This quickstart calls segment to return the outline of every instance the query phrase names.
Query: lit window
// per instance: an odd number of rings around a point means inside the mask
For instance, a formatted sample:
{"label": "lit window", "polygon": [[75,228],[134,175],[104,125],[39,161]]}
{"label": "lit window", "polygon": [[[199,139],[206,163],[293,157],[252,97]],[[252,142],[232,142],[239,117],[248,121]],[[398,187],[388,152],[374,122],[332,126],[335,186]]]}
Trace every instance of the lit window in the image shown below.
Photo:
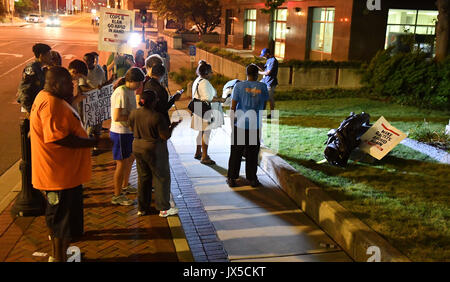
{"label": "lit window", "polygon": [[428,10],[409,10],[389,9],[388,20],[386,35],[385,48],[401,44],[402,38],[412,38],[415,48],[421,49],[422,51],[433,54],[434,53],[436,26],[438,11]]}
{"label": "lit window", "polygon": [[245,48],[251,47],[249,48],[253,51],[255,46],[256,26],[256,16],[257,12],[256,9],[247,9],[245,10],[244,23],[244,38],[245,42],[244,44]]}
{"label": "lit window", "polygon": [[286,34],[288,32],[287,27],[287,22],[288,10],[286,9],[276,9],[274,13],[273,23],[273,39],[275,43],[275,45],[274,56],[282,60],[285,56],[285,52]]}
{"label": "lit window", "polygon": [[333,35],[334,29],[335,8],[314,8],[313,11],[312,27],[311,42],[311,50],[314,51],[326,53],[331,54],[332,50]]}

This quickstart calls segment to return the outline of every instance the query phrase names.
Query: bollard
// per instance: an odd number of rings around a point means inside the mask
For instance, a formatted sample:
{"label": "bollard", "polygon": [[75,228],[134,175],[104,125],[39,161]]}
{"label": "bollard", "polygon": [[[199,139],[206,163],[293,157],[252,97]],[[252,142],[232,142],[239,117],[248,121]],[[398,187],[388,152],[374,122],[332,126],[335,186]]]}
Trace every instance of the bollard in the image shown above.
{"label": "bollard", "polygon": [[30,139],[28,136],[30,129],[30,119],[25,119],[20,123],[21,139],[21,144],[22,160],[20,164],[20,168],[22,176],[22,190],[18,195],[16,201],[11,209],[11,213],[16,216],[40,216],[45,214],[46,201],[42,192],[33,188],[31,180],[31,146]]}

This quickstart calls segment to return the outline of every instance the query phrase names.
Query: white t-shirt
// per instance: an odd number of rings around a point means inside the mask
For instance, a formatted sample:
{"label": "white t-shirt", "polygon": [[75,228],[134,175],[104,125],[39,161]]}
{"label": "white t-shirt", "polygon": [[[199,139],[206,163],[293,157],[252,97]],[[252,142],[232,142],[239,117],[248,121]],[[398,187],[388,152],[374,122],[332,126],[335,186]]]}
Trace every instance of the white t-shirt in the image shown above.
{"label": "white t-shirt", "polygon": [[122,109],[122,114],[130,114],[132,110],[137,109],[136,102],[136,98],[135,91],[129,89],[123,85],[115,89],[111,97],[111,126],[110,130],[111,132],[123,134],[126,133],[133,134],[129,126],[128,121],[124,121],[114,122],[114,109],[118,108]]}
{"label": "white t-shirt", "polygon": [[101,66],[97,64],[92,70],[88,70],[87,81],[88,85],[93,88],[96,88],[101,85],[106,81],[105,79],[105,75],[104,71]]}
{"label": "white t-shirt", "polygon": [[[197,77],[192,86],[192,93],[193,98],[196,98],[203,101],[207,101],[209,102],[213,99],[216,94],[216,90],[215,89],[207,79],[204,79],[200,77]],[[197,87],[197,83],[198,85],[198,90]]]}

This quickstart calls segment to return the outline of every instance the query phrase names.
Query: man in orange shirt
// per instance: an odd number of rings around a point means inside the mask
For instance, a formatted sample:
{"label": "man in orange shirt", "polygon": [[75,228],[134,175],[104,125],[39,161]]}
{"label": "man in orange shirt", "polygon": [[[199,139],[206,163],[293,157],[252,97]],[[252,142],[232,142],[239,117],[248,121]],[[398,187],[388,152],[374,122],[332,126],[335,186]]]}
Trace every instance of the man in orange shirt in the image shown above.
{"label": "man in orange shirt", "polygon": [[102,139],[90,139],[83,127],[78,114],[70,104],[73,98],[73,86],[70,74],[64,67],[52,67],[47,71],[44,89],[38,94],[31,109],[30,120],[30,127],[32,170],[32,183],[35,188],[46,192],[47,198],[46,221],[49,228],[52,241],[53,255],[48,261],[66,261],[66,250],[72,238],[80,237],[83,233],[83,210],[82,183],[89,181],[91,177],[91,158],[90,147],[99,146],[105,147],[109,141]]}

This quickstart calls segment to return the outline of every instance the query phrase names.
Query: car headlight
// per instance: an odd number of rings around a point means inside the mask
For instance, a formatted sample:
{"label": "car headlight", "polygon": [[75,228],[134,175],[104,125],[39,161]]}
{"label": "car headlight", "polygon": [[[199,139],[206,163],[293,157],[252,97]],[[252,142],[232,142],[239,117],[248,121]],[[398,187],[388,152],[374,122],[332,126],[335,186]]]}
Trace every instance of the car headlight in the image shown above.
{"label": "car headlight", "polygon": [[46,22],[46,24],[51,24],[53,22],[49,19],[47,19]]}
{"label": "car headlight", "polygon": [[28,21],[29,19],[29,17],[26,17],[25,20]]}
{"label": "car headlight", "polygon": [[60,23],[60,20],[56,19],[55,19],[53,23],[57,25],[61,24]]}

